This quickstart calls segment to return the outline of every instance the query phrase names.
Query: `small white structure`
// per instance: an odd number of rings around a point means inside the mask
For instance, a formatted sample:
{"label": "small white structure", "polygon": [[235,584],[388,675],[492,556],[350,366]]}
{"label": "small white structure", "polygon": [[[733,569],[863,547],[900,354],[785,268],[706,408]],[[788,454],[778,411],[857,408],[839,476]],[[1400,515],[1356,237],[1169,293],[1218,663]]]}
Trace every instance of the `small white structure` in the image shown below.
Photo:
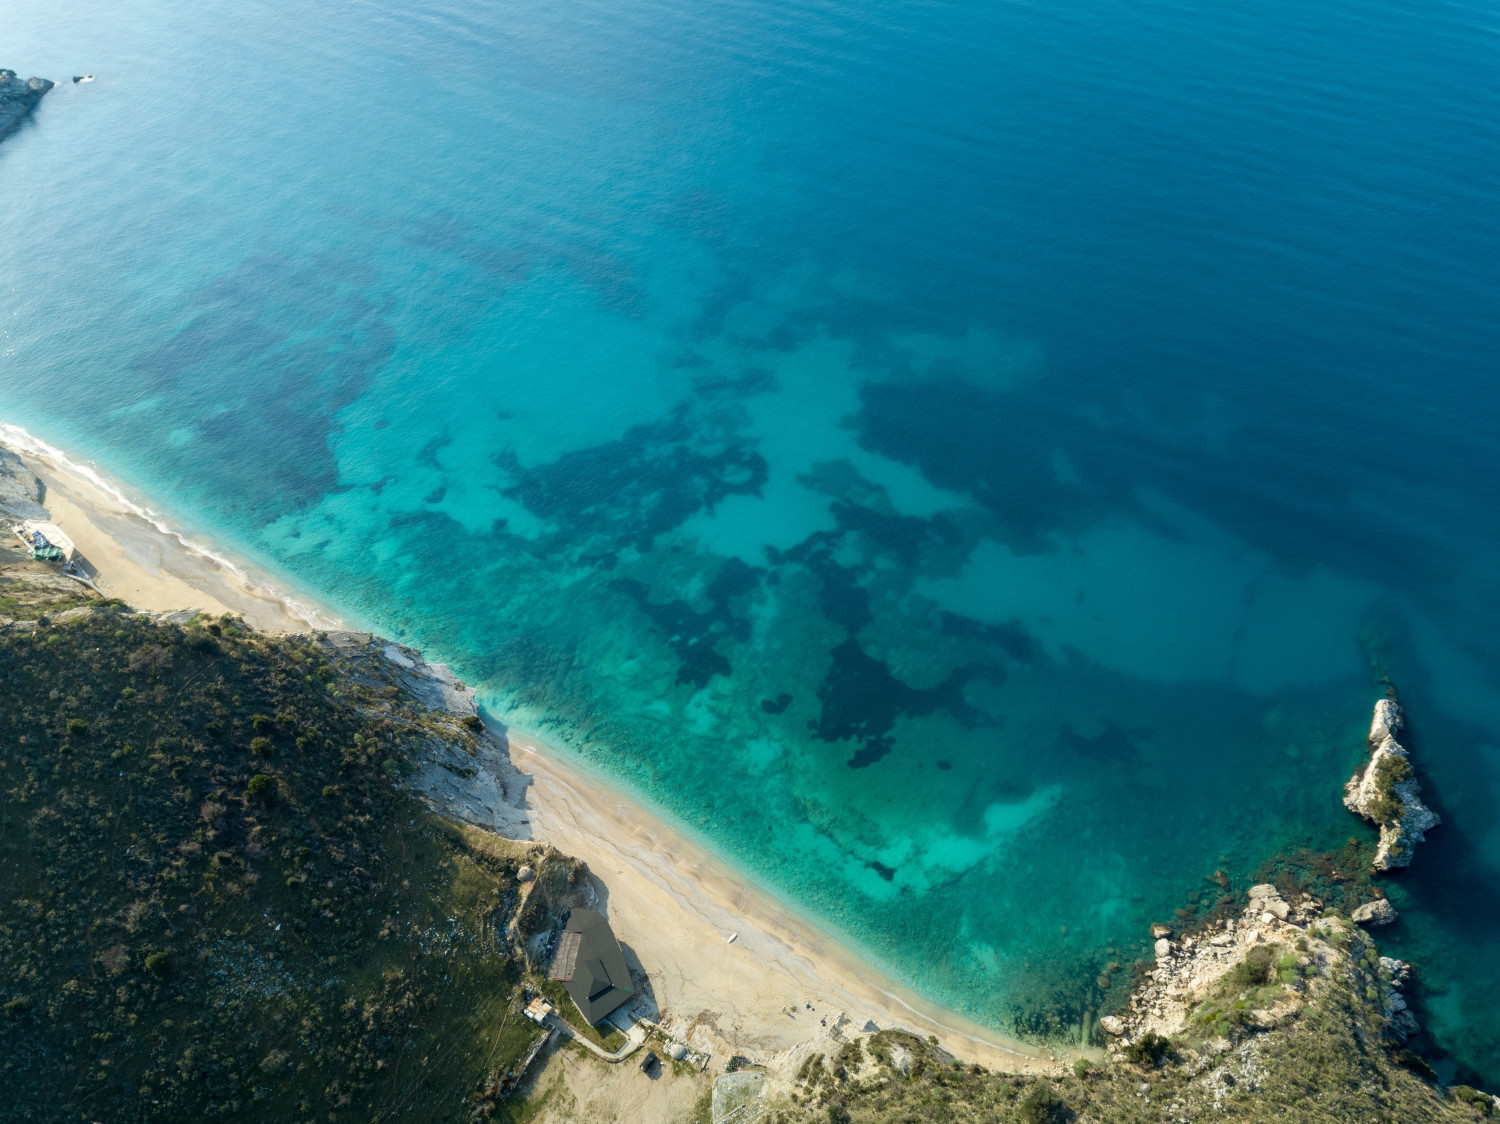
{"label": "small white structure", "polygon": [[539,1025],[545,1025],[547,1017],[554,1013],[554,1007],[545,999],[538,996],[527,1005],[524,1011],[526,1017]]}
{"label": "small white structure", "polygon": [[13,527],[13,531],[31,553],[34,559],[49,561],[72,561],[76,549],[71,539],[54,523],[34,519],[25,521]]}

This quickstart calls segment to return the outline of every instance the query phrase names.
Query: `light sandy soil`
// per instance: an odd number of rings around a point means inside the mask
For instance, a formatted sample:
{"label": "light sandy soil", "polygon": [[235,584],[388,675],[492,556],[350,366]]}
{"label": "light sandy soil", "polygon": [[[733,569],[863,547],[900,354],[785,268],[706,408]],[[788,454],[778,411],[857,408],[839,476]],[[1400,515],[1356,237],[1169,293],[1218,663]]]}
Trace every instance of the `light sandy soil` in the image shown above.
{"label": "light sandy soil", "polygon": [[532,1124],[640,1124],[690,1121],[698,1099],[712,1087],[706,1075],[675,1072],[670,1063],[663,1064],[652,1078],[641,1072],[634,1061],[609,1066],[583,1054],[578,1046],[554,1049],[532,1086],[527,1102],[543,1106]]}

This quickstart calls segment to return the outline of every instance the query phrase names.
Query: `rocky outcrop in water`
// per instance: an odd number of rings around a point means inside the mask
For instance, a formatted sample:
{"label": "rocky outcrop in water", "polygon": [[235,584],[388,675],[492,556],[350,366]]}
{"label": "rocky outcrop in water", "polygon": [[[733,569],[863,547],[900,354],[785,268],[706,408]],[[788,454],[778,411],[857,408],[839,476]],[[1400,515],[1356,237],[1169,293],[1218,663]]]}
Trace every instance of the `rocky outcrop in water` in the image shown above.
{"label": "rocky outcrop in water", "polygon": [[1371,869],[1381,871],[1409,865],[1416,845],[1425,838],[1425,832],[1440,823],[1439,817],[1423,804],[1419,796],[1420,788],[1411,768],[1408,750],[1397,741],[1395,736],[1403,724],[1401,709],[1393,698],[1382,698],[1375,706],[1369,737],[1371,756],[1369,762],[1345,784],[1344,804],[1352,811],[1370,820],[1380,828],[1380,839]]}
{"label": "rocky outcrop in water", "polygon": [[0,69],[0,141],[16,129],[54,85],[51,81],[36,77],[24,80],[19,78],[14,71]]}

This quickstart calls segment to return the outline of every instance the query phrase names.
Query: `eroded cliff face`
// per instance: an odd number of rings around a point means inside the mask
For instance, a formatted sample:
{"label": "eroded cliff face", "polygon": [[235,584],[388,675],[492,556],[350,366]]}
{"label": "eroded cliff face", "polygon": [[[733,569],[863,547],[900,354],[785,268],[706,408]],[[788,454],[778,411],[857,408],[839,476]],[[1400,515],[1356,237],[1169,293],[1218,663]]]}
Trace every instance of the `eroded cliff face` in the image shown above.
{"label": "eroded cliff face", "polygon": [[[405,781],[406,787],[447,815],[513,840],[528,840],[532,836],[526,804],[530,778],[511,763],[505,738],[480,720],[475,694],[442,664],[429,664],[418,651],[366,633],[337,631],[318,634],[317,641],[350,679],[384,694],[389,701],[377,704],[381,715],[421,734],[424,750],[415,773]],[[400,706],[400,698],[419,703],[417,712]]]}
{"label": "eroded cliff face", "polygon": [[21,122],[32,112],[41,99],[55,85],[51,81],[36,77],[21,79],[11,70],[0,69],[0,141],[20,126]]}
{"label": "eroded cliff face", "polygon": [[1382,698],[1375,706],[1369,737],[1371,756],[1367,764],[1345,784],[1344,803],[1352,811],[1370,820],[1380,828],[1380,840],[1371,868],[1380,871],[1409,865],[1416,845],[1424,840],[1426,831],[1440,824],[1439,817],[1421,802],[1419,785],[1411,767],[1408,750],[1395,737],[1403,724],[1401,708],[1393,698]]}
{"label": "eroded cliff face", "polygon": [[47,510],[42,506],[43,490],[41,483],[16,454],[0,446],[0,523],[17,522],[28,519],[45,519],[49,517]]}

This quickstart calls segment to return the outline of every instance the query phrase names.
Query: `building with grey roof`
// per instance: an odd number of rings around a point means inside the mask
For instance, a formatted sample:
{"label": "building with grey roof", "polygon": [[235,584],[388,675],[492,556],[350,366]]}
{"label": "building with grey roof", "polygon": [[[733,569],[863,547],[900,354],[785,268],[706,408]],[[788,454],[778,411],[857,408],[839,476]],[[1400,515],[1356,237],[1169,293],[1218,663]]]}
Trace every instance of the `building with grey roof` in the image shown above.
{"label": "building with grey roof", "polygon": [[598,1023],[632,996],[635,989],[621,949],[606,919],[594,909],[576,908],[570,911],[565,928],[559,940],[549,973],[549,978],[562,983],[583,1016],[591,1024]]}

